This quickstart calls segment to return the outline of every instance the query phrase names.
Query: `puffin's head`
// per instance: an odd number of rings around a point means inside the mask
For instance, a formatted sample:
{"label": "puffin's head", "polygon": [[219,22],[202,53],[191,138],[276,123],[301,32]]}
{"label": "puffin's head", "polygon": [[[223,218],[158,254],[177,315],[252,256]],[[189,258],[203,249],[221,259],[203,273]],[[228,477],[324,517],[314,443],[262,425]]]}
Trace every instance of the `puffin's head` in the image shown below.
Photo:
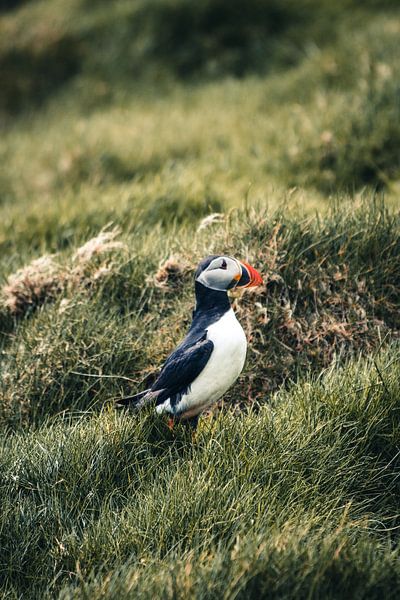
{"label": "puffin's head", "polygon": [[248,264],[229,256],[212,255],[205,258],[199,264],[195,276],[195,281],[210,289],[220,291],[226,291],[236,288],[242,288],[258,286],[264,282],[259,272]]}

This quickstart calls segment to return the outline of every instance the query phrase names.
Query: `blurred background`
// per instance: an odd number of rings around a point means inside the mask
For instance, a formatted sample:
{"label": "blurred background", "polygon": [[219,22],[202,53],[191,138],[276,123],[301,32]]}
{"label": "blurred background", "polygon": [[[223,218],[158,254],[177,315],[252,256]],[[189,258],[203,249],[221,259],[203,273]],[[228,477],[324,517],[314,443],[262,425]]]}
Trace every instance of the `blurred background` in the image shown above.
{"label": "blurred background", "polygon": [[0,165],[0,204],[4,206],[0,227],[0,244],[4,249],[14,242],[55,249],[69,243],[78,231],[96,230],[111,220],[126,229],[141,222],[144,228],[196,221],[204,215],[255,202],[272,206],[283,204],[304,211],[323,210],[334,201],[355,201],[364,194],[384,192],[388,205],[396,206],[400,168],[400,14],[397,0],[228,0],[113,0],[2,0],[0,7]]}

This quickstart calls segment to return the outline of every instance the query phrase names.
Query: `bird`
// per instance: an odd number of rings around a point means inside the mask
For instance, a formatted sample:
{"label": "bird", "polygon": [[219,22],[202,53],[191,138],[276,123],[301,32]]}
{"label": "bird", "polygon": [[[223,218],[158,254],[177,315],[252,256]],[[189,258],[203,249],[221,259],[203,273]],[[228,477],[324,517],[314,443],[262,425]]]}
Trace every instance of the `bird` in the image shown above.
{"label": "bird", "polygon": [[217,255],[209,255],[200,262],[195,273],[195,307],[193,311],[191,325],[185,338],[168,357],[161,369],[157,378],[151,387],[132,396],[117,399],[118,406],[127,407],[137,411],[150,404],[154,405],[156,413],[167,415],[170,428],[178,421],[193,429],[197,428],[200,415],[218,401],[237,379],[244,366],[247,349],[247,342],[245,334],[232,308],[228,294],[229,290],[254,287],[264,283],[261,274],[250,265],[231,256]]}

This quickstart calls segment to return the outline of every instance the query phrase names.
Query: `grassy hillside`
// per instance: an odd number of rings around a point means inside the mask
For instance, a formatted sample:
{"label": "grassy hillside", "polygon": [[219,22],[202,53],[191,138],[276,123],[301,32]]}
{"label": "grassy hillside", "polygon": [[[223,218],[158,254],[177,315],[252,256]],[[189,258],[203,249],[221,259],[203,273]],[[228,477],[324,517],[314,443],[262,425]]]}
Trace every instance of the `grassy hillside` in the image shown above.
{"label": "grassy hillside", "polygon": [[361,361],[344,370],[330,370],[322,377],[309,379],[275,395],[259,411],[235,416],[227,412],[203,423],[194,442],[183,430],[172,436],[164,423],[147,414],[135,419],[109,412],[80,419],[64,420],[34,432],[13,436],[2,444],[1,463],[4,485],[2,504],[2,570],[9,596],[43,597],[44,588],[52,595],[62,586],[61,598],[252,597],[396,598],[400,577],[397,543],[399,500],[398,471],[399,422],[399,354],[393,347],[374,361]]}
{"label": "grassy hillside", "polygon": [[[399,551],[399,387],[400,223],[399,219],[400,163],[399,12],[396,1],[252,1],[245,3],[210,0],[195,4],[186,0],[72,0],[9,0],[0,4],[0,335],[0,589],[4,598],[375,598],[397,598],[400,584]],[[227,393],[222,406],[202,419],[195,440],[178,427],[172,434],[163,420],[150,413],[134,416],[114,411],[112,400],[150,384],[163,360],[188,329],[193,303],[193,268],[205,254],[225,252],[249,261],[264,274],[265,286],[232,298],[249,340],[248,362],[237,384]]]}

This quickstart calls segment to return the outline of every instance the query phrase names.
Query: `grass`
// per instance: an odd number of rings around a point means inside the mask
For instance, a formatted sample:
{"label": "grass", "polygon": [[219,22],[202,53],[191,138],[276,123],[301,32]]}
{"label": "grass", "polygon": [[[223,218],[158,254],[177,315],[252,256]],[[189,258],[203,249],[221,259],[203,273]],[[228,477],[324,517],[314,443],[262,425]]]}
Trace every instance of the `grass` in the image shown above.
{"label": "grass", "polygon": [[377,190],[387,186],[392,178],[398,177],[400,166],[397,150],[400,140],[400,131],[398,126],[400,111],[400,90],[393,80],[390,67],[384,63],[370,65],[371,72],[367,80],[362,80],[357,90],[342,95],[333,114],[324,117],[317,130],[308,131],[302,135],[302,149],[298,144],[288,159],[291,172],[300,174],[292,181],[313,184],[324,191],[358,189],[366,185],[373,185]]}
{"label": "grass", "polygon": [[[395,1],[291,2],[250,1],[239,15],[237,2],[208,0],[195,6],[184,0],[115,1],[13,0],[0,7],[0,68],[3,74],[0,109],[0,590],[4,598],[297,598],[397,598],[399,586],[399,376],[400,230],[399,215],[399,12]],[[202,419],[195,440],[178,427],[173,433],[151,412],[133,416],[113,410],[113,399],[141,389],[153,380],[163,360],[187,330],[193,305],[193,269],[202,256],[225,252],[249,261],[265,275],[265,286],[232,299],[249,341],[247,368],[216,411]]]}
{"label": "grass", "polygon": [[[3,93],[0,102],[0,110],[16,113],[31,105],[38,105],[80,75],[88,76],[96,82],[101,95],[107,95],[108,86],[147,76],[160,80],[167,74],[180,78],[213,77],[229,74],[244,76],[250,71],[261,73],[297,63],[301,58],[304,45],[309,41],[319,44],[334,40],[338,24],[345,17],[358,21],[353,15],[368,13],[370,9],[368,5],[361,9],[356,1],[339,0],[332,8],[328,2],[320,3],[315,0],[249,1],[244,10],[239,2],[228,2],[224,0],[206,0],[194,7],[186,0],[139,0],[134,3],[118,0],[111,5],[103,1],[73,0],[38,1],[22,3],[20,10],[7,12],[2,19],[1,28],[0,60],[3,76]],[[385,2],[384,7],[391,6],[394,2]]]}
{"label": "grass", "polygon": [[399,510],[398,467],[399,354],[394,346],[373,360],[357,361],[344,369],[331,369],[323,377],[306,379],[287,392],[279,392],[261,410],[237,417],[228,413],[203,423],[194,443],[179,429],[173,437],[163,421],[156,421],[151,413],[134,419],[113,412],[46,426],[29,434],[13,436],[3,443],[1,458],[4,486],[2,510],[2,571],[9,594],[43,597],[45,588],[52,595],[62,586],[61,597],[218,597],[258,597],[267,593],[272,597],[308,597],[317,591],[323,597],[363,597],[394,596],[400,577],[396,542]]}
{"label": "grass", "polygon": [[[247,383],[242,390],[236,388],[226,397],[235,403],[264,401],[264,396],[305,369],[320,369],[329,365],[335,356],[346,357],[369,352],[380,345],[383,338],[398,337],[398,308],[400,296],[399,219],[378,205],[349,214],[338,210],[321,222],[314,219],[291,220],[278,213],[274,215],[253,209],[231,215],[230,220],[196,232],[180,228],[178,241],[175,232],[158,239],[153,235],[143,244],[143,238],[127,237],[124,243],[115,239],[116,232],[105,233],[73,254],[44,259],[44,264],[35,262],[10,278],[4,289],[3,323],[7,331],[0,416],[6,425],[14,427],[40,423],[49,415],[72,409],[85,410],[95,402],[99,406],[119,391],[123,382],[101,378],[101,374],[123,375],[134,372],[134,380],[129,389],[143,385],[153,377],[161,360],[185,333],[193,304],[192,263],[206,254],[217,250],[247,258],[265,273],[266,286],[235,300],[235,307],[251,343]],[[179,271],[161,286],[155,277],[166,252],[175,255]],[[80,377],[77,373],[90,373],[93,378]]]}

